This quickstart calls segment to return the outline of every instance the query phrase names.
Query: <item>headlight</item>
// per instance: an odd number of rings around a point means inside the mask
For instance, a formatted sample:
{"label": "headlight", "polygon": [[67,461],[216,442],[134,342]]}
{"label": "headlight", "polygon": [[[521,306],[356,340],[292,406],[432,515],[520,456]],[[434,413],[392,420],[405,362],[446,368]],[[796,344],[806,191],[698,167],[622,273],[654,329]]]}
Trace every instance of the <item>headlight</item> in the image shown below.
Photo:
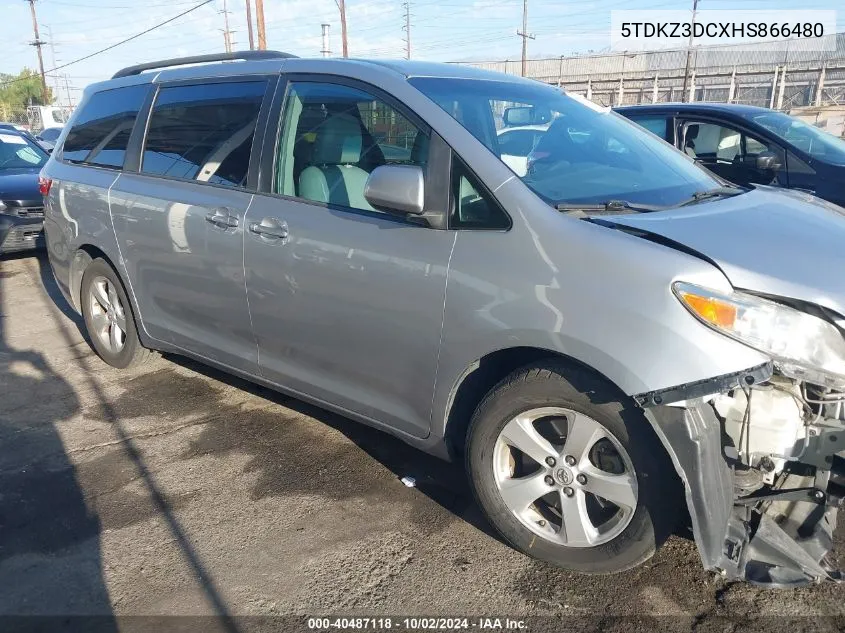
{"label": "headlight", "polygon": [[792,377],[828,387],[845,388],[845,340],[839,330],[831,323],[801,311],[745,293],[735,292],[727,294],[683,282],[677,282],[672,286],[676,295],[692,314],[709,327],[771,356],[782,373]]}
{"label": "headlight", "polygon": [[0,202],[0,214],[4,214],[7,213],[7,207],[1,200]]}

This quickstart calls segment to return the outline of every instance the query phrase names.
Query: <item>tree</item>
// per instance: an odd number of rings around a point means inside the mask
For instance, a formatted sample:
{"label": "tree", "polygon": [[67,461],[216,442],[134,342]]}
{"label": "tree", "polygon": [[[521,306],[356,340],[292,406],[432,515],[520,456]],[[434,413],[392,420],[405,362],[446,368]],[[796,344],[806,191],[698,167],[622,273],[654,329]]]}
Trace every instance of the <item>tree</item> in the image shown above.
{"label": "tree", "polygon": [[[28,105],[48,105],[52,103],[53,97],[52,92],[48,86],[46,100],[42,98],[42,88],[39,74],[25,67],[17,76],[0,73],[0,114],[7,112],[25,112]],[[7,115],[1,118],[11,118]]]}

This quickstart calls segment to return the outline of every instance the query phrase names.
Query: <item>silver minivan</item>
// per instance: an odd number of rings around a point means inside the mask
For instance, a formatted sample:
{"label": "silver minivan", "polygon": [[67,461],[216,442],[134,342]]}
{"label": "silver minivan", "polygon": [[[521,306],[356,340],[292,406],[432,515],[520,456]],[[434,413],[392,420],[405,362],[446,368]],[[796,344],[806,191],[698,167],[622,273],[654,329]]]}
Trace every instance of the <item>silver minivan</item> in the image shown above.
{"label": "silver minivan", "polygon": [[[261,51],[171,60],[123,69],[111,80],[90,86],[42,172],[47,242],[52,269],[66,299],[82,314],[93,348],[117,369],[140,363],[154,350],[183,354],[379,428],[442,458],[463,460],[479,505],[503,538],[524,553],[568,569],[591,573],[617,572],[645,562],[687,516],[704,566],[729,578],[784,586],[840,577],[827,558],[845,483],[845,337],[845,221],[841,208],[800,192],[731,186],[658,138],[608,110],[545,84],[460,66],[410,62],[294,58],[282,53]],[[510,126],[533,126],[538,136],[517,171],[501,160],[501,130]]]}

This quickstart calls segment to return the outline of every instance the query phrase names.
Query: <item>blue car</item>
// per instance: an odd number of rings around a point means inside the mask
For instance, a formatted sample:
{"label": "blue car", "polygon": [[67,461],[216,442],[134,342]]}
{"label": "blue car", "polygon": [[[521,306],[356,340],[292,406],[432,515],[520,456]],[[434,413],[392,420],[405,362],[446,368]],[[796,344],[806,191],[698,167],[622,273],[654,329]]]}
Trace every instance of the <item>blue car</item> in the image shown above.
{"label": "blue car", "polygon": [[0,254],[30,250],[43,246],[43,198],[39,186],[39,172],[50,156],[39,145],[17,130],[0,129]]}
{"label": "blue car", "polygon": [[706,168],[732,183],[745,186],[757,184],[773,185],[810,192],[824,199],[845,207],[845,141],[787,114],[764,108],[735,104],[707,103],[672,103],[618,107],[616,111],[673,144]]}

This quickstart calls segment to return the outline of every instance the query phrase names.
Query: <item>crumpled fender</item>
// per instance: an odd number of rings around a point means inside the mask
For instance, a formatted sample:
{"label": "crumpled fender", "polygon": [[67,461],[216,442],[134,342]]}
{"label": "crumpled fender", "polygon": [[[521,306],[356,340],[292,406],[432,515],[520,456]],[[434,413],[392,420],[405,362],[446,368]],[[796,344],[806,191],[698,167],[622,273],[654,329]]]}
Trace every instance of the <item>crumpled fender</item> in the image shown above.
{"label": "crumpled fender", "polygon": [[822,579],[841,579],[841,574],[826,568],[819,558],[818,543],[831,541],[836,519],[835,508],[827,508],[824,519],[817,521],[821,538],[799,542],[780,528],[773,518],[765,514],[750,517],[747,507],[736,503],[732,470],[724,449],[721,423],[712,407],[702,400],[676,402],[675,406],[659,405],[644,408],[644,413],[667,451],[683,484],[694,537],[704,568],[721,573],[727,580],[745,580],[765,586],[795,586],[812,583]]}

